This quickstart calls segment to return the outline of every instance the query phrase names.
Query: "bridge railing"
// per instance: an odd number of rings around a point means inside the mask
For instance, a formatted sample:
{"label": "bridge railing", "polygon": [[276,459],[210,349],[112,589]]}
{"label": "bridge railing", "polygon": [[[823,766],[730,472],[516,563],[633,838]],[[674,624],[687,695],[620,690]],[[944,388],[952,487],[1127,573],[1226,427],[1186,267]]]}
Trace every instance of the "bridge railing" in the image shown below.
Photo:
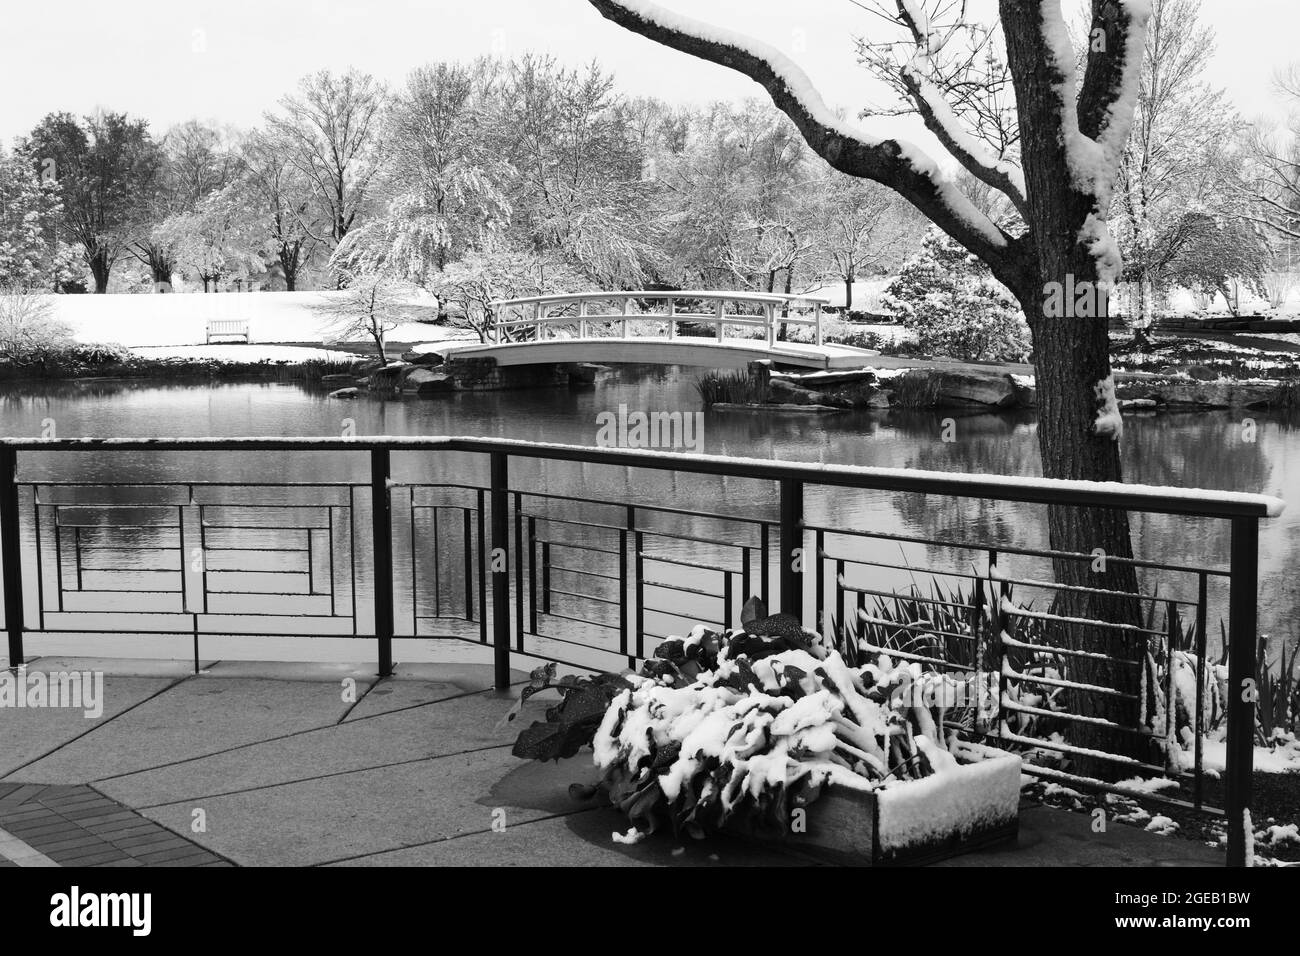
{"label": "bridge railing", "polygon": [[[634,290],[621,292],[588,292],[545,295],[495,301],[492,308],[496,318],[490,327],[489,340],[499,345],[512,340],[516,330],[530,330],[534,341],[544,341],[560,329],[575,329],[577,338],[588,338],[596,327],[610,329],[620,338],[630,338],[634,323],[650,322],[663,327],[664,338],[677,339],[681,322],[712,327],[717,342],[724,341],[728,328],[757,329],[770,348],[778,341],[780,327],[790,325],[812,327],[814,345],[823,346],[823,309],[828,300],[805,296],[734,291],[656,291]],[[708,311],[699,310],[700,303],[708,306]]]}
{"label": "bridge railing", "polygon": [[[384,677],[393,672],[395,642],[437,639],[475,643],[493,660],[497,687],[510,686],[511,668],[529,657],[603,671],[641,664],[666,637],[698,625],[733,627],[751,594],[839,642],[846,655],[913,660],[963,692],[938,717],[945,729],[998,746],[1062,760],[1026,762],[1025,771],[1044,780],[1227,815],[1228,863],[1244,863],[1253,756],[1259,524],[1284,508],[1277,498],[1241,493],[788,462],[477,438],[0,439],[0,556],[9,664],[51,639],[94,642],[94,656],[110,657],[136,642],[188,640],[197,671],[205,644],[315,637],[369,641]],[[1141,627],[1101,609],[1076,617],[1062,596],[1114,597],[1100,587],[1057,583],[1052,570],[1063,562],[1097,562],[1097,553],[1052,551],[1014,532],[1047,506],[1061,503],[1128,513],[1137,547],[1152,516],[1213,534],[1188,534],[1201,557],[1105,557],[1134,567],[1146,616]],[[920,510],[939,518],[930,534],[883,530],[878,516]],[[1203,770],[1203,743],[1226,713],[1224,773]],[[1178,789],[1142,792],[1111,779],[1166,777]],[[1223,665],[1210,662],[1214,616],[1227,617]],[[921,574],[950,583],[927,594],[913,584]],[[1108,734],[1106,746],[1079,738],[1078,727]],[[973,515],[1006,507],[1005,520],[977,522]],[[283,480],[295,461],[307,480]]]}

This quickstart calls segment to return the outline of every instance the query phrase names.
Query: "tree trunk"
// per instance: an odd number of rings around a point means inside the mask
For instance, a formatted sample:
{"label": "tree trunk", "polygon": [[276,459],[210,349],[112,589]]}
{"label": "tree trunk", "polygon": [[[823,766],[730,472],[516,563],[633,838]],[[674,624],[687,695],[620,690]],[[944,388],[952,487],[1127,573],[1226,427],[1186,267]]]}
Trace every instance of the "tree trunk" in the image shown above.
{"label": "tree trunk", "polygon": [[108,285],[111,267],[107,254],[101,251],[97,251],[88,256],[88,263],[94,282],[94,294],[106,294]]}
{"label": "tree trunk", "polygon": [[853,276],[845,277],[846,298],[845,307],[845,313],[847,314],[852,307],[853,291]]}
{"label": "tree trunk", "polygon": [[[1038,438],[1044,477],[1098,481],[1122,481],[1118,441],[1095,431],[1098,412],[1097,384],[1110,378],[1108,308],[1099,317],[1045,317],[1042,294],[1019,296],[1033,335],[1038,385]],[[1090,559],[1053,558],[1054,579],[1061,585],[1118,593],[1106,594],[1064,590],[1057,592],[1050,611],[1057,616],[1132,626],[1141,625],[1135,568],[1125,560],[1133,557],[1128,512],[1056,503],[1048,506],[1049,545],[1052,550],[1094,556]],[[1069,648],[1108,654],[1108,659],[1072,658],[1062,661],[1063,676],[1076,682],[1104,686],[1137,698],[1146,642],[1127,628],[1050,621],[1036,640]],[[1137,734],[1073,721],[1065,730],[1067,739],[1077,746],[1145,759],[1153,757]],[[1072,713],[1137,728],[1139,721],[1138,701],[1103,694],[1078,692],[1070,694],[1067,709]],[[1075,287],[1086,275],[1095,278],[1092,259],[1057,256],[1060,266],[1051,281],[1065,284],[1072,275]],[[1076,772],[1111,780],[1132,774],[1102,760],[1074,758]]]}

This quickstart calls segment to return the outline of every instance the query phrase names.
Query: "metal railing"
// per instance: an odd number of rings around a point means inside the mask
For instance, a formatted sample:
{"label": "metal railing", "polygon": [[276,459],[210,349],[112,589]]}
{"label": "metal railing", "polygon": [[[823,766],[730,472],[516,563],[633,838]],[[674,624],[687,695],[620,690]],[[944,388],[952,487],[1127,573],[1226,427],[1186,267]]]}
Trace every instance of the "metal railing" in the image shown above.
{"label": "metal railing", "polygon": [[[184,636],[191,640],[196,669],[205,638],[315,636],[374,640],[379,675],[392,674],[394,640],[442,636],[490,647],[497,688],[509,686],[513,657],[553,660],[590,670],[638,666],[663,638],[699,623],[717,629],[737,626],[741,605],[753,594],[820,632],[859,623],[853,646],[918,662],[990,695],[945,717],[947,727],[998,745],[1105,762],[1140,775],[1167,775],[1179,784],[1178,793],[1132,794],[1227,815],[1230,864],[1245,861],[1241,814],[1249,807],[1255,718],[1248,686],[1255,666],[1259,521],[1281,512],[1281,501],[1262,495],[743,459],[460,437],[301,438],[4,440],[0,445],[0,555],[10,663],[24,661],[25,638],[59,634]],[[1136,596],[1152,613],[1146,625],[1070,618],[1053,607],[1055,596],[1103,589],[1057,583],[1035,567],[1097,557],[987,541],[896,533],[805,517],[809,490],[1011,503],[1017,508],[1059,504],[1227,521],[1231,531],[1227,567],[1116,557],[1167,590]],[[130,453],[185,454],[196,452],[331,452],[336,459],[365,460],[366,479],[294,481],[218,480],[199,475],[138,481],[81,477],[64,456]],[[772,509],[743,513],[620,496],[591,497],[526,486],[524,469],[555,462],[774,483]],[[1205,703],[1217,673],[1207,662],[1211,613],[1226,599],[1226,763],[1220,812],[1201,793]],[[1088,715],[1052,697],[1131,699],[1137,694],[1080,677],[1082,665],[1099,661],[1138,667],[1163,653],[1165,667],[1141,681],[1140,719],[1124,724]],[[1181,699],[1193,740],[1190,774],[1182,764],[1173,669],[1184,664],[1195,671],[1195,705]],[[429,480],[421,476],[430,453],[486,464],[484,481]],[[1082,726],[1126,735],[1149,749],[1105,752],[1070,742],[1068,728]],[[1027,763],[1026,770],[1050,780],[1123,794],[1132,790],[1094,777]],[[922,571],[962,586],[930,597],[896,584]],[[1110,655],[1105,645],[1109,632],[1138,644],[1141,656]],[[882,611],[899,600],[936,613],[903,621]],[[1194,649],[1176,650],[1174,633],[1182,620],[1193,622]],[[54,477],[23,477],[18,465],[34,455]],[[395,478],[392,456],[410,453],[415,478]],[[923,568],[906,556],[909,548],[947,566]],[[1094,637],[1086,648],[1067,639],[1084,625]],[[1045,609],[1023,599],[1026,591],[1047,597]]]}
{"label": "metal railing", "polygon": [[[713,327],[716,342],[724,341],[727,330],[758,330],[769,348],[775,346],[781,325],[812,326],[814,345],[823,346],[822,310],[829,300],[803,296],[733,291],[628,291],[556,294],[502,300],[492,303],[494,318],[489,334],[490,342],[500,344],[511,341],[515,330],[532,332],[533,341],[543,341],[558,328],[572,329],[581,340],[596,334],[615,334],[622,339],[633,337],[634,323],[653,325],[653,332],[671,340],[678,337],[680,323]],[[679,302],[692,307],[711,303],[711,311],[678,311]],[[655,311],[654,303],[662,303],[662,311]],[[811,311],[811,316],[798,314],[798,310]]]}

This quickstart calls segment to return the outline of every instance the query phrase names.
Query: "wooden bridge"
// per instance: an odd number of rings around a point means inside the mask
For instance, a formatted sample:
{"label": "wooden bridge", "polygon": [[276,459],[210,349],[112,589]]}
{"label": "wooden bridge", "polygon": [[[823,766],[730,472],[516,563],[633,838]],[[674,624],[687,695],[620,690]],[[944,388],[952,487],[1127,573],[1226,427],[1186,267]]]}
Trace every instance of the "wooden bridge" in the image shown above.
{"label": "wooden bridge", "polygon": [[[494,320],[487,331],[487,343],[448,342],[437,351],[460,358],[492,357],[500,367],[567,362],[685,365],[721,368],[743,368],[756,359],[771,360],[774,364],[816,369],[860,368],[880,353],[871,350],[823,342],[823,300],[801,296],[733,291],[629,291],[557,294],[498,301],[492,304]],[[782,330],[810,329],[806,342],[780,341]]]}

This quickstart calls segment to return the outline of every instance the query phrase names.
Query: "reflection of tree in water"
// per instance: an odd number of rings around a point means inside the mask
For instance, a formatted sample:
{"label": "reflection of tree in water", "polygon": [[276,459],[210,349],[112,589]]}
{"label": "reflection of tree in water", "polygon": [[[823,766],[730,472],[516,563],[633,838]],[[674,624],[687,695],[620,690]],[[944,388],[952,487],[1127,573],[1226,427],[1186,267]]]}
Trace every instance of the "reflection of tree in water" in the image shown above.
{"label": "reflection of tree in water", "polygon": [[[915,415],[907,425],[918,441],[905,467],[921,470],[1017,476],[1039,476],[1040,468],[1033,429],[1026,416],[967,414],[954,410],[941,414]],[[1021,505],[975,498],[911,494],[895,496],[899,514],[917,535],[949,540],[1041,547],[1046,545],[1046,510],[1037,505]],[[945,418],[954,419],[954,442],[941,441]]]}

